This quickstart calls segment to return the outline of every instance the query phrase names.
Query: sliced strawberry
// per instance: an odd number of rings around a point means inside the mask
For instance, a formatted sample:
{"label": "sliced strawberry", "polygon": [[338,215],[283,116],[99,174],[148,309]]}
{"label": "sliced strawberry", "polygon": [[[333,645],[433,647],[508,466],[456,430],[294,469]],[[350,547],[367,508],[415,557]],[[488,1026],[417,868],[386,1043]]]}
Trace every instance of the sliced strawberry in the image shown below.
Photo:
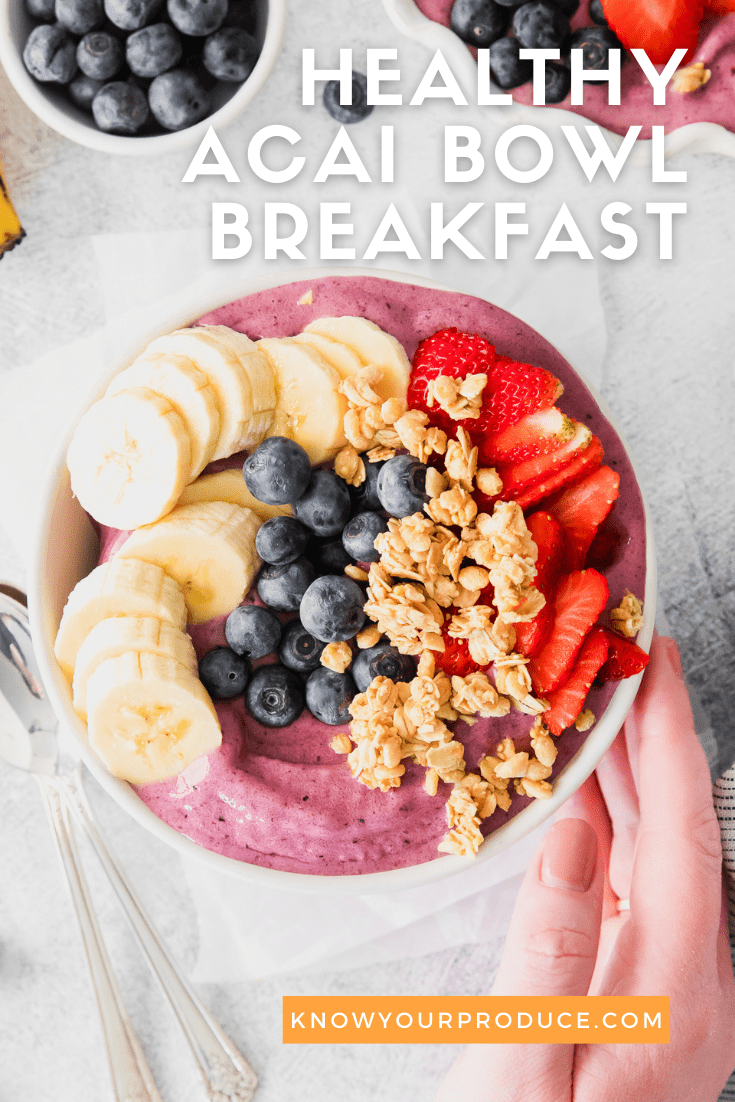
{"label": "sliced strawberry", "polygon": [[[464,333],[455,328],[448,328],[437,332],[420,343],[414,356],[407,395],[408,407],[419,409],[431,414],[433,420],[437,414],[436,404],[430,408],[428,404],[428,383],[441,374],[455,378],[463,378],[468,374],[490,374],[496,362],[495,348],[484,338],[477,334]],[[438,410],[439,417],[447,420],[442,411]]]}
{"label": "sliced strawberry", "polygon": [[704,12],[703,0],[603,0],[604,13],[610,27],[627,49],[644,49],[653,64],[666,64],[676,48],[686,48],[688,52],[682,64],[691,60],[698,41],[699,29]]}
{"label": "sliced strawberry", "polygon": [[649,662],[649,655],[644,651],[633,641],[625,638],[614,632],[606,631],[607,640],[609,648],[607,660],[601,670],[601,677],[603,681],[617,681],[633,676],[643,670]]}
{"label": "sliced strawberry", "polygon": [[[476,419],[474,431],[478,436],[477,443],[518,423],[524,416],[552,406],[563,392],[563,386],[553,374],[541,368],[512,360],[506,357],[498,357],[483,392],[483,402],[480,417]],[[473,427],[467,424],[468,432]]]}
{"label": "sliced strawberry", "polygon": [[595,623],[606,604],[609,594],[607,582],[603,576],[592,568],[562,576],[557,587],[554,603],[554,618],[550,636],[537,655],[530,660],[529,669],[534,687],[537,693],[544,695],[559,688],[568,676],[584,639]]}
{"label": "sliced strawberry", "polygon": [[572,485],[600,466],[604,457],[604,450],[598,438],[593,437],[591,443],[581,454],[565,467],[551,474],[546,479],[533,485],[519,495],[516,499],[523,510],[527,510],[566,486]]}
{"label": "sliced strawberry", "polygon": [[589,690],[598,672],[605,664],[608,652],[608,634],[603,628],[595,628],[590,632],[579,651],[579,655],[566,682],[558,689],[548,694],[550,707],[543,715],[543,721],[553,735],[558,736],[575,722],[583,708]]}
{"label": "sliced strawberry", "polygon": [[467,639],[456,639],[448,636],[446,624],[441,631],[445,646],[444,652],[434,652],[435,662],[436,667],[442,670],[450,676],[456,675],[462,677],[477,669],[477,665],[470,655]]}
{"label": "sliced strawberry", "polygon": [[486,465],[505,464],[516,464],[533,457],[553,452],[569,441],[575,433],[575,421],[553,406],[523,417],[520,421],[499,433],[487,436],[478,442],[481,455],[481,462]]}
{"label": "sliced strawberry", "polygon": [[516,649],[529,658],[538,652],[549,634],[553,623],[553,597],[564,551],[564,540],[561,526],[555,518],[546,512],[538,512],[527,518],[527,526],[538,549],[534,586],[546,597],[546,604],[532,622],[516,624]]}
{"label": "sliced strawberry", "polygon": [[548,511],[559,521],[564,530],[566,549],[563,568],[568,571],[580,569],[584,566],[588,552],[599,527],[606,518],[619,494],[620,476],[607,466],[602,466],[574,485],[568,487],[555,497],[547,506]]}
{"label": "sliced strawberry", "polygon": [[705,0],[705,11],[720,15],[724,15],[735,12],[735,0]]}
{"label": "sliced strawberry", "polygon": [[574,433],[568,442],[550,453],[536,456],[516,464],[497,464],[496,468],[503,484],[501,496],[503,500],[517,499],[526,490],[537,483],[545,481],[555,473],[565,467],[574,459],[588,448],[593,439],[590,429],[578,422],[574,422]]}

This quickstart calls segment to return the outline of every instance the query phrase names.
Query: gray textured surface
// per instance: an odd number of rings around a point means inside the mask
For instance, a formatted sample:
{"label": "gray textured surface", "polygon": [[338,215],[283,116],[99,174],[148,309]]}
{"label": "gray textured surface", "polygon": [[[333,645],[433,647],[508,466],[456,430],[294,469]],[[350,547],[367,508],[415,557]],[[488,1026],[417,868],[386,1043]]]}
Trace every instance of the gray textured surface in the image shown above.
{"label": "gray textured surface", "polygon": [[[735,449],[732,436],[735,311],[733,264],[735,162],[702,155],[683,159],[677,167],[688,167],[690,212],[677,231],[679,260],[667,266],[651,260],[647,250],[626,263],[601,267],[600,278],[608,331],[604,392],[631,444],[650,503],[657,539],[662,603],[683,650],[685,670],[699,689],[720,743],[723,763],[735,756],[731,719],[735,689],[735,590],[733,584]],[[0,368],[17,369],[44,351],[98,327],[104,318],[89,235],[203,224],[216,186],[204,180],[191,192],[178,185],[188,155],[153,161],[120,161],[73,146],[35,121],[0,74],[0,140],[8,182],[30,236],[0,267]],[[109,1097],[95,1009],[67,897],[64,893],[35,784],[21,773],[0,772],[3,888],[0,898],[0,1102],[68,1102]],[[443,1047],[347,1048],[286,1048],[279,1045],[281,994],[483,993],[490,987],[501,946],[488,944],[355,971],[205,988],[203,996],[231,1036],[249,1054],[261,1076],[260,1102],[297,1098],[315,1102],[406,1102],[427,1098],[454,1053]],[[227,132],[234,148],[260,125],[284,117],[297,88],[299,48],[327,39],[342,45],[390,45],[398,38],[377,0],[325,0],[319,5],[294,6],[284,57],[250,112]],[[119,962],[125,994],[165,1100],[195,1102],[203,1096],[164,1005],[144,969],[113,900],[92,860],[89,869],[114,958]],[[177,857],[138,827],[98,791],[92,793],[100,818],[162,934],[185,968],[193,966],[198,942],[195,919]],[[0,545],[0,574],[19,573],[11,548]],[[418,47],[401,43],[401,61],[415,67],[423,56]],[[316,112],[309,116],[322,144],[328,123]]]}

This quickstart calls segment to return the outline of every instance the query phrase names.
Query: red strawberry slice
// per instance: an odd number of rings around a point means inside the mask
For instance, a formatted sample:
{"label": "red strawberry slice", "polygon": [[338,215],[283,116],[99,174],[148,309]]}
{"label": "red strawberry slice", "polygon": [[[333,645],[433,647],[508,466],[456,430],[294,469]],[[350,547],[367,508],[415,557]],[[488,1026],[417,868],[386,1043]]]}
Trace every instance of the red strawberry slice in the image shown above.
{"label": "red strawberry slice", "polygon": [[530,657],[537,653],[546,640],[553,623],[554,593],[564,551],[564,539],[562,529],[558,521],[547,512],[538,512],[527,518],[527,526],[538,549],[534,586],[546,597],[546,604],[532,622],[516,624],[516,648],[521,654]]}
{"label": "red strawberry slice", "polygon": [[609,647],[607,660],[601,670],[601,677],[603,681],[618,681],[632,676],[644,670],[649,661],[649,655],[644,651],[633,641],[625,638],[614,632],[606,631],[606,635]]}
{"label": "red strawberry slice", "polygon": [[554,601],[554,618],[550,636],[537,655],[530,660],[529,670],[536,693],[543,695],[558,689],[568,677],[584,639],[592,628],[607,603],[609,592],[607,582],[603,576],[593,569],[573,572],[560,578]]}
{"label": "red strawberry slice", "polygon": [[515,424],[497,434],[487,436],[478,442],[481,455],[481,463],[485,465],[506,464],[516,464],[533,457],[553,452],[569,441],[575,433],[576,422],[553,406],[525,416]]}
{"label": "red strawberry slice", "polygon": [[566,550],[563,568],[568,571],[580,569],[584,566],[590,547],[599,527],[606,518],[619,494],[620,476],[607,466],[602,466],[576,484],[565,489],[548,504],[548,510],[564,528]]}
{"label": "red strawberry slice", "polygon": [[430,408],[428,404],[428,383],[441,374],[455,378],[463,378],[468,374],[490,374],[496,362],[495,347],[478,334],[463,333],[456,328],[448,328],[437,332],[420,343],[414,356],[410,381],[407,393],[408,407],[423,410],[435,418],[451,421],[436,405]]}
{"label": "red strawberry slice", "polygon": [[724,15],[730,13],[735,12],[735,0],[705,0],[705,11],[720,15]]}
{"label": "red strawberry slice", "polygon": [[681,64],[690,61],[696,47],[704,8],[702,0],[604,0],[603,9],[609,25],[627,49],[644,49],[653,64],[666,64],[676,48],[686,48],[688,52]]}
{"label": "red strawberry slice", "polygon": [[451,676],[455,675],[464,677],[478,668],[469,652],[468,640],[464,639],[456,639],[449,636],[446,624],[442,629],[442,635],[445,645],[444,653],[434,652],[435,666]]}
{"label": "red strawberry slice", "polygon": [[503,483],[501,498],[505,500],[516,499],[532,486],[548,479],[555,473],[565,467],[587,449],[593,440],[593,436],[589,428],[575,421],[573,434],[567,443],[547,454],[541,454],[516,464],[497,464],[496,469]]}
{"label": "red strawberry slice", "polygon": [[583,708],[589,690],[598,672],[605,664],[608,652],[608,634],[603,628],[594,628],[584,642],[568,679],[560,688],[548,694],[550,707],[542,716],[544,723],[552,734],[558,736],[575,722]]}
{"label": "red strawberry slice", "polygon": [[591,443],[581,454],[565,467],[551,474],[545,479],[528,488],[516,498],[522,509],[526,510],[535,505],[566,486],[573,485],[586,475],[600,466],[604,457],[604,450],[598,438],[593,437]]}

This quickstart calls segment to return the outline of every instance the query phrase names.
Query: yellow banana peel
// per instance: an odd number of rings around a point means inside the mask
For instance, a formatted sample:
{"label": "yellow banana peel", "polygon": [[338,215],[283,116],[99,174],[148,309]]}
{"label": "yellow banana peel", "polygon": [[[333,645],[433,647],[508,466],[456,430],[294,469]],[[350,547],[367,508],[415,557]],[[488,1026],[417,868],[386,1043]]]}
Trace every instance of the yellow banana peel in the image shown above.
{"label": "yellow banana peel", "polygon": [[15,247],[24,237],[25,233],[11,202],[0,166],[0,258]]}

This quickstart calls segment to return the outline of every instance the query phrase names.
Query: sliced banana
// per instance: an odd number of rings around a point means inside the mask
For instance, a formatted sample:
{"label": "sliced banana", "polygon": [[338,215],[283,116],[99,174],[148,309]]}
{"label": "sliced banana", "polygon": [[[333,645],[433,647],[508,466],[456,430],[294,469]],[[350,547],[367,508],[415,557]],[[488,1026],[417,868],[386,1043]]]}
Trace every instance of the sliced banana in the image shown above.
{"label": "sliced banana", "polygon": [[314,466],[332,458],[346,442],[344,431],[344,416],[347,410],[347,401],[338,391],[340,376],[317,351],[305,344],[296,342],[291,338],[264,338],[257,345],[268,357],[276,377],[277,401],[275,414],[268,436],[286,436],[305,448]]}
{"label": "sliced banana", "polygon": [[179,506],[160,521],[135,531],[117,553],[118,558],[137,558],[156,564],[177,581],[183,590],[189,623],[200,623],[230,612],[242,602],[261,563],[255,551],[254,540],[261,521],[250,509],[219,501]]}
{"label": "sliced banana", "polygon": [[115,528],[129,530],[157,520],[174,506],[188,480],[191,467],[191,443],[185,424],[169,400],[144,387],[136,387],[102,398],[87,411],[78,424],[67,453],[72,490],[85,510],[99,523]]}
{"label": "sliced banana", "polygon": [[297,343],[306,344],[321,354],[328,364],[336,370],[342,379],[358,373],[365,365],[356,353],[345,344],[339,341],[330,339],[316,332],[305,331],[292,337]]}
{"label": "sliced banana", "polygon": [[276,392],[275,379],[270,363],[250,338],[236,330],[221,325],[205,327],[207,331],[239,358],[251,384],[253,411],[251,422],[251,442],[242,447],[247,450],[252,450],[264,438],[273,419],[276,403]]}
{"label": "sliced banana", "polygon": [[304,332],[318,335],[342,343],[355,353],[364,366],[377,366],[384,374],[380,384],[375,388],[383,399],[395,397],[405,401],[411,368],[406,352],[398,340],[367,319],[353,316],[317,318],[306,326]]}
{"label": "sliced banana", "polygon": [[82,719],[86,719],[87,711],[86,703],[87,687],[90,678],[103,662],[130,652],[139,651],[172,659],[188,669],[192,674],[197,675],[197,658],[191,638],[186,632],[166,622],[153,617],[118,616],[100,621],[90,632],[79,649],[73,679],[73,708]]}
{"label": "sliced banana", "polygon": [[220,417],[216,394],[206,375],[190,360],[179,355],[145,354],[113,379],[105,394],[110,395],[135,387],[145,387],[168,400],[180,416],[187,429],[191,445],[191,468],[188,481],[195,479],[211,460],[219,437]]}
{"label": "sliced banana", "polygon": [[54,646],[55,656],[65,675],[71,680],[80,647],[95,625],[106,618],[122,616],[150,616],[183,630],[186,624],[186,607],[181,586],[158,565],[130,557],[116,558],[97,567],[74,587],[63,611]]}
{"label": "sliced banana", "polygon": [[87,695],[89,742],[113,775],[137,785],[143,785],[167,779],[181,772],[195,759],[216,749],[221,743],[221,731],[214,706],[200,681],[187,667],[168,657],[135,651],[105,660],[88,679]]}
{"label": "sliced banana", "polygon": [[179,500],[178,505],[185,505],[201,502],[221,501],[239,505],[250,509],[263,521],[279,515],[294,515],[291,505],[271,505],[258,501],[248,490],[243,477],[242,468],[238,467],[215,473],[203,475],[185,488]]}

